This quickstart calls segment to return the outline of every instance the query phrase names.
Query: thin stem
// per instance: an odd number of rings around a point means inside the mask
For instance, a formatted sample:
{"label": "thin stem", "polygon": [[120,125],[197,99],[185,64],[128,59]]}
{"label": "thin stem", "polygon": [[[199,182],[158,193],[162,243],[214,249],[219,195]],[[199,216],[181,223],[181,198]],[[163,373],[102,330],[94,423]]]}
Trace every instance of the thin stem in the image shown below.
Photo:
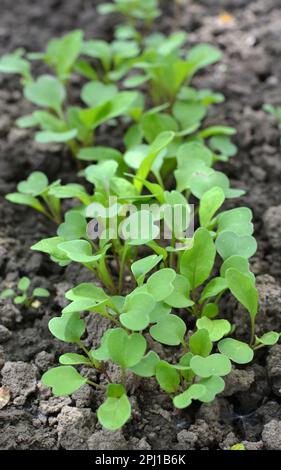
{"label": "thin stem", "polygon": [[[171,268],[173,268],[174,262],[174,258],[175,254],[174,251],[171,251],[169,255],[169,264]],[[174,230],[172,233],[172,238],[171,245],[173,249],[175,246],[176,236],[175,238]]]}
{"label": "thin stem", "polygon": [[88,379],[87,378],[87,383],[90,385],[94,386],[96,388],[100,388],[100,386],[96,383]]}
{"label": "thin stem", "polygon": [[126,387],[126,369],[123,369],[122,367],[122,384],[124,387],[125,389]]}
{"label": "thin stem", "polygon": [[252,347],[255,341],[255,323],[253,319],[251,319],[251,337],[250,344]]}
{"label": "thin stem", "polygon": [[186,353],[187,352],[189,351],[186,343],[184,339],[184,337],[181,342],[182,345]]}
{"label": "thin stem", "polygon": [[91,356],[89,351],[84,345],[82,342],[80,342],[78,343],[80,348],[82,349],[89,359],[91,363],[94,367],[94,368],[99,369],[100,364],[99,363],[98,361],[94,360]]}
{"label": "thin stem", "polygon": [[118,287],[119,295],[122,291],[123,285],[124,272],[125,268],[126,258],[128,250],[128,248],[125,244],[123,247],[122,255],[120,263],[120,267],[119,278]]}

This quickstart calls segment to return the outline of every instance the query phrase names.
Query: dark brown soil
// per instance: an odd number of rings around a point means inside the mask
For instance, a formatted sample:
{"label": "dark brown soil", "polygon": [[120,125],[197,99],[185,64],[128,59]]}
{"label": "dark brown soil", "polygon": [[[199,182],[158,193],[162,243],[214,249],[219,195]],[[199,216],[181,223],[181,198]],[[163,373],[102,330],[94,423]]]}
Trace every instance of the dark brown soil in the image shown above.
{"label": "dark brown soil", "polygon": [[[2,196],[15,189],[16,183],[35,170],[45,171],[51,180],[60,177],[66,182],[75,180],[75,170],[58,146],[43,147],[33,142],[33,132],[17,129],[14,119],[29,112],[29,106],[21,97],[19,81],[14,77],[0,76],[0,289],[14,283],[23,275],[29,275],[35,284],[49,288],[53,296],[37,310],[21,311],[10,303],[2,301],[0,305],[0,366],[3,385],[12,391],[11,403],[0,411],[1,428],[0,449],[224,449],[243,441],[248,449],[281,449],[281,345],[260,353],[253,364],[243,369],[236,369],[227,380],[226,391],[210,405],[194,406],[181,413],[173,412],[170,402],[153,382],[143,381],[131,399],[135,410],[133,417],[123,430],[114,434],[103,431],[96,422],[95,413],[101,399],[86,386],[70,398],[56,399],[39,383],[40,376],[68,346],[52,339],[47,327],[48,320],[64,306],[64,291],[87,278],[88,274],[73,264],[66,269],[61,269],[39,254],[28,250],[35,241],[54,233],[55,227],[32,211],[6,203]],[[224,94],[227,101],[213,110],[207,122],[237,127],[238,154],[225,169],[235,187],[243,187],[248,191],[242,202],[253,209],[259,249],[253,263],[261,295],[258,331],[269,328],[281,331],[281,198],[280,194],[281,172],[280,133],[273,119],[261,110],[264,103],[281,104],[281,8],[279,0],[186,0],[177,18],[171,13],[171,2],[163,2],[166,14],[155,28],[167,32],[181,28],[188,32],[190,43],[207,42],[218,45],[224,52],[223,62],[195,80],[197,85],[212,88]],[[28,51],[41,50],[50,38],[81,27],[88,37],[110,37],[115,19],[97,17],[93,0],[56,0],[11,2],[7,0],[0,0],[0,55],[17,47],[25,47]],[[106,326],[102,320],[88,316],[89,331],[88,344],[95,344]],[[238,323],[238,333],[243,336],[247,330],[246,314],[232,302],[225,307]],[[226,10],[232,17],[225,23],[219,15]]]}

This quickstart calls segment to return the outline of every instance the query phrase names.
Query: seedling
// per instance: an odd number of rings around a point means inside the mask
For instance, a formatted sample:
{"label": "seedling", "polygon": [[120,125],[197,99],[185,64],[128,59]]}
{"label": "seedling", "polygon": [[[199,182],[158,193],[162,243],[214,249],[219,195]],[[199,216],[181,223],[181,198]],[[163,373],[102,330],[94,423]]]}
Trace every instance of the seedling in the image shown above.
{"label": "seedling", "polygon": [[61,210],[60,199],[54,196],[51,192],[55,187],[59,185],[59,180],[51,184],[50,185],[46,175],[42,172],[36,171],[31,174],[26,180],[19,183],[17,187],[18,192],[6,195],[7,200],[14,203],[29,206],[43,214],[51,220],[59,224],[61,220]]}
{"label": "seedling", "polygon": [[268,104],[267,104],[263,106],[263,109],[267,112],[273,115],[276,119],[278,123],[279,127],[281,127],[281,107],[279,106],[275,106]]}
{"label": "seedling", "polygon": [[136,24],[140,21],[144,22],[145,26],[149,26],[161,13],[158,7],[158,0],[146,0],[145,2],[141,0],[114,0],[113,3],[107,3],[101,4],[98,8],[98,12],[103,15],[111,13],[119,13],[126,17],[130,24]]}
{"label": "seedling", "polygon": [[13,302],[17,305],[23,305],[24,307],[28,307],[33,306],[34,302],[38,299],[49,297],[50,294],[48,290],[44,288],[38,287],[31,290],[30,288],[31,282],[28,277],[22,277],[17,284],[16,289],[10,288],[5,289],[1,292],[0,297],[2,299],[12,298]]}

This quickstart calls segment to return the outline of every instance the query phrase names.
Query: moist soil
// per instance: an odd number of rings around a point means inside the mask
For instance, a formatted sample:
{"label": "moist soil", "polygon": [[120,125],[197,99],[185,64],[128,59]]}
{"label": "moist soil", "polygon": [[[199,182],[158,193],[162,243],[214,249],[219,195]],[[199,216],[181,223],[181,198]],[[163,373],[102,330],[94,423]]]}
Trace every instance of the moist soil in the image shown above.
{"label": "moist soil", "polygon": [[[52,338],[47,327],[49,319],[58,314],[65,305],[64,292],[74,285],[89,279],[89,274],[74,264],[63,270],[41,254],[28,250],[31,245],[42,238],[54,234],[55,226],[33,211],[7,202],[2,197],[7,193],[15,190],[17,182],[27,177],[30,172],[37,170],[46,172],[51,181],[59,177],[66,183],[76,179],[76,171],[65,150],[56,145],[43,146],[35,143],[33,131],[18,129],[15,123],[17,117],[27,114],[32,107],[22,98],[20,83],[16,77],[0,75],[0,289],[14,285],[22,275],[32,278],[34,286],[48,287],[52,296],[36,308],[19,309],[9,301],[0,301],[0,382],[10,393],[10,402],[0,410],[1,433],[0,448],[5,449],[225,449],[242,441],[248,449],[281,449],[281,346],[261,350],[252,364],[242,368],[237,367],[226,380],[226,389],[213,403],[193,406],[183,411],[174,411],[169,400],[154,381],[143,380],[136,384],[129,376],[128,385],[134,410],[132,418],[122,431],[112,433],[102,430],[96,419],[96,411],[103,397],[87,385],[70,397],[56,398],[40,382],[40,375],[57,361],[58,355],[74,349]],[[168,33],[180,28],[188,32],[190,45],[206,42],[219,46],[224,53],[222,62],[196,78],[195,85],[210,88],[225,94],[226,101],[212,109],[206,123],[234,126],[238,131],[235,139],[239,153],[224,167],[234,186],[244,188],[247,192],[240,203],[253,209],[256,235],[259,243],[258,251],[252,262],[260,293],[260,306],[257,324],[257,333],[270,329],[281,331],[281,203],[280,192],[281,172],[280,133],[273,118],[261,110],[264,103],[281,104],[281,11],[280,0],[186,0],[179,11],[173,11],[171,2],[163,2],[164,15],[153,28]],[[117,17],[97,17],[94,0],[56,0],[12,2],[1,0],[0,37],[0,55],[19,47],[32,51],[42,50],[49,39],[77,28],[83,29],[87,37],[111,38]],[[247,314],[232,299],[224,303],[225,315],[236,322],[238,336],[246,339],[248,332]],[[88,335],[86,342],[89,347],[95,346],[107,326],[103,319],[87,315]],[[119,144],[118,135],[108,135],[105,129],[100,132],[99,143],[114,146]],[[118,381],[118,371],[113,367],[111,373]],[[167,354],[172,358],[172,349]]]}

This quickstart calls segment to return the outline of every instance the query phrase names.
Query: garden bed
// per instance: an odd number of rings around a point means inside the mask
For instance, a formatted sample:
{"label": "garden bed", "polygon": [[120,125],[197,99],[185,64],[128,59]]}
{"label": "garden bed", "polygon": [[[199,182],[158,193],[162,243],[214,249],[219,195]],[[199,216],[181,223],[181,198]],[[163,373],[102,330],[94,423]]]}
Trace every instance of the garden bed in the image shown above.
{"label": "garden bed", "polygon": [[[49,320],[66,305],[64,293],[74,285],[89,279],[89,274],[73,263],[64,270],[39,253],[30,251],[29,247],[45,236],[52,236],[55,227],[33,211],[9,203],[2,198],[6,193],[14,191],[17,183],[35,170],[44,171],[52,181],[59,177],[65,182],[74,182],[76,170],[69,159],[63,158],[61,146],[35,144],[33,131],[16,128],[15,119],[28,113],[30,107],[22,97],[19,82],[15,77],[0,75],[0,220],[0,283],[6,286],[26,274],[36,285],[48,288],[53,295],[36,309],[21,310],[6,300],[0,301],[0,365],[2,372],[2,385],[10,389],[12,396],[9,404],[0,411],[1,426],[0,449],[226,449],[241,441],[249,449],[281,449],[281,346],[260,350],[253,363],[242,369],[238,366],[226,379],[226,389],[212,404],[195,404],[183,411],[173,411],[170,401],[154,381],[142,380],[140,384],[131,383],[131,401],[135,404],[133,417],[123,430],[113,433],[102,430],[96,419],[95,413],[102,400],[98,393],[94,395],[87,384],[70,398],[54,398],[48,389],[40,384],[40,375],[56,362],[57,356],[69,350],[68,346],[52,338],[47,326]],[[264,103],[281,104],[281,67],[280,56],[281,12],[278,0],[186,1],[184,11],[175,18],[168,9],[155,28],[167,33],[179,29],[187,30],[191,44],[206,42],[219,46],[223,52],[223,61],[195,79],[197,85],[225,94],[225,102],[211,111],[207,124],[220,123],[237,128],[236,144],[239,152],[224,168],[234,187],[244,188],[247,192],[241,203],[253,210],[259,249],[252,262],[260,293],[260,307],[257,319],[257,332],[273,329],[281,332],[281,208],[280,187],[281,175],[280,134],[273,119],[261,109]],[[19,47],[29,50],[42,50],[49,39],[77,28],[83,29],[88,37],[111,37],[114,18],[96,16],[92,1],[79,0],[34,2],[27,0],[13,4],[2,0],[0,26],[0,55]],[[225,303],[226,316],[236,319],[238,333],[243,338],[247,331],[247,316],[232,300]],[[86,319],[89,326],[88,346],[96,346],[107,322],[87,314]],[[109,136],[104,133],[99,136],[99,143],[114,146],[119,144],[118,134]]]}

